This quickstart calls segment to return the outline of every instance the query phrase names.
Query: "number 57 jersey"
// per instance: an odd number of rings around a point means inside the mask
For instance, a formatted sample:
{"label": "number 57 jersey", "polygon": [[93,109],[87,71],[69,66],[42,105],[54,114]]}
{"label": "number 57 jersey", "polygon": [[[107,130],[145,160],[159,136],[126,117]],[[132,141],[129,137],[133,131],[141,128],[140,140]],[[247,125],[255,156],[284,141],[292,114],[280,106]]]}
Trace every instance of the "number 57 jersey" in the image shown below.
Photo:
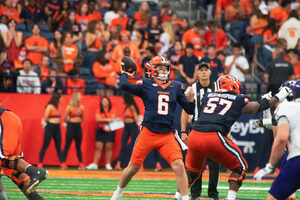
{"label": "number 57 jersey", "polygon": [[230,130],[231,127],[234,123],[240,116],[243,108],[250,100],[244,95],[238,95],[230,92],[224,93],[213,92],[211,93],[207,93],[203,96],[201,105],[199,111],[199,116],[197,122],[193,124],[192,129],[199,132],[220,132],[224,136],[226,136]]}
{"label": "number 57 jersey", "polygon": [[169,81],[164,84],[162,84],[154,79],[148,79],[146,78],[138,81],[136,85],[128,83],[127,74],[122,74],[120,81],[121,88],[138,96],[142,98],[144,105],[145,109],[144,118],[142,125],[149,129],[151,131],[157,133],[169,133],[174,131],[173,121],[177,102],[190,114],[194,113],[195,106],[195,102],[189,102],[184,94],[184,90],[181,83],[176,81]]}

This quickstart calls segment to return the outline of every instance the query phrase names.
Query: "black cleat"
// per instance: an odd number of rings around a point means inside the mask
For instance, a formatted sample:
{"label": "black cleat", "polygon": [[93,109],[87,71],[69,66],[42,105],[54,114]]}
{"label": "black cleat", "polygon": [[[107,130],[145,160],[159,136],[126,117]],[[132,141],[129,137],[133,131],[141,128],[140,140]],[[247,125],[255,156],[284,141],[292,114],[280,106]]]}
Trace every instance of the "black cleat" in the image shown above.
{"label": "black cleat", "polygon": [[48,171],[44,169],[35,167],[33,173],[30,178],[30,182],[27,191],[26,189],[26,194],[29,194],[35,191],[37,186],[44,180],[49,176],[49,175]]}
{"label": "black cleat", "polygon": [[28,199],[31,200],[45,200],[43,197],[39,195],[39,192],[38,194],[35,190],[35,192],[33,192],[29,194],[28,195]]}

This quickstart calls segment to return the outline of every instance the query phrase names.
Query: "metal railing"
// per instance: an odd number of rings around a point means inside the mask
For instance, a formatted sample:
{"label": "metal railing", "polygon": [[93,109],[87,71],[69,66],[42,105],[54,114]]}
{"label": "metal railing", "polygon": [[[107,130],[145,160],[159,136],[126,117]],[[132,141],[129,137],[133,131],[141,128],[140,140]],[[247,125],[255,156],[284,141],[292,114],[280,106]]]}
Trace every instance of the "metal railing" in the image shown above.
{"label": "metal railing", "polygon": [[[84,94],[92,94],[90,95],[96,94],[96,90],[100,88],[98,88],[96,79],[103,79],[105,78],[95,77],[91,75],[81,75],[77,78],[83,79],[85,82],[85,87],[79,86],[69,86],[67,79],[75,78],[71,76],[42,76],[22,75],[5,73],[1,73],[1,78],[2,82],[0,84],[0,92],[17,93],[32,93],[41,94],[46,92],[41,90],[51,87],[44,87],[43,83],[47,78],[56,78],[56,84],[55,88],[63,93],[63,94],[67,94],[69,89],[74,90],[84,90]],[[101,89],[106,90],[108,89],[119,90],[118,85],[114,87],[103,85],[105,89],[102,88]],[[22,84],[18,78],[19,77],[24,77],[28,78],[28,81],[24,80],[27,84]],[[33,78],[37,78],[36,83],[33,82]],[[37,93],[36,88],[40,88],[40,92]],[[43,82],[41,81],[46,78]]]}

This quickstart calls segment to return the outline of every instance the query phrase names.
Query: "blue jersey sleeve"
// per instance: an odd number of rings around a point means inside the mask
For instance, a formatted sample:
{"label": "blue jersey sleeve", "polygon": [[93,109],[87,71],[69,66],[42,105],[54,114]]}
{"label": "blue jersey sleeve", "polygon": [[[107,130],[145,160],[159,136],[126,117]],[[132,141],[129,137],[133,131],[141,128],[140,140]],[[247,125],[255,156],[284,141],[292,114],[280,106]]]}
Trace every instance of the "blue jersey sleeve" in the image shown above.
{"label": "blue jersey sleeve", "polygon": [[241,94],[237,96],[237,100],[238,104],[240,106],[240,110],[241,112],[244,107],[245,106],[250,102],[247,96],[242,94]]}
{"label": "blue jersey sleeve", "polygon": [[141,97],[142,97],[142,85],[140,85],[130,84],[128,81],[128,74],[124,73],[123,72],[120,78],[120,88],[126,91],[130,92],[135,95]]}
{"label": "blue jersey sleeve", "polygon": [[195,107],[195,99],[193,102],[189,102],[186,96],[185,96],[183,87],[178,82],[178,89],[179,91],[177,96],[177,100],[178,102],[181,106],[188,114],[193,115],[194,115]]}

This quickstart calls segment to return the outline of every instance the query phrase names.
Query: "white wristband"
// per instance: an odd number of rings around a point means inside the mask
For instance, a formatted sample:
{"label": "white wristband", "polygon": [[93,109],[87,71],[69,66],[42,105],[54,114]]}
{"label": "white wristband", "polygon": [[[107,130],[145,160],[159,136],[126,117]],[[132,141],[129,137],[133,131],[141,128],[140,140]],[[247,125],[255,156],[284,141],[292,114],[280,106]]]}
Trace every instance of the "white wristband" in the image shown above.
{"label": "white wristband", "polygon": [[275,95],[279,100],[281,102],[288,96],[291,91],[289,88],[285,87],[284,87]]}

